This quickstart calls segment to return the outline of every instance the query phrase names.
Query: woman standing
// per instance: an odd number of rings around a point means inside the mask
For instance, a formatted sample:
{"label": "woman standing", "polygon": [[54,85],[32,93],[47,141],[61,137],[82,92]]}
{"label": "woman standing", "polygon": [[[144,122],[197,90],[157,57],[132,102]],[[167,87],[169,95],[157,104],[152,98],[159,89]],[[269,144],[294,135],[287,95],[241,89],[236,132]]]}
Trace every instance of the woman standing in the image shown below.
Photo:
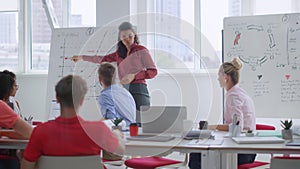
{"label": "woman standing", "polygon": [[116,52],[103,56],[88,56],[84,55],[74,56],[72,58],[73,61],[83,60],[95,63],[110,62],[116,62],[118,66],[118,71],[121,84],[126,86],[128,83],[128,87],[126,87],[132,95],[135,101],[137,110],[140,110],[140,106],[145,105],[150,105],[150,98],[145,79],[149,79],[154,78],[157,74],[157,70],[155,65],[147,48],[139,44],[138,36],[134,30],[132,24],[128,22],[124,22],[119,26],[119,30],[117,48]]}

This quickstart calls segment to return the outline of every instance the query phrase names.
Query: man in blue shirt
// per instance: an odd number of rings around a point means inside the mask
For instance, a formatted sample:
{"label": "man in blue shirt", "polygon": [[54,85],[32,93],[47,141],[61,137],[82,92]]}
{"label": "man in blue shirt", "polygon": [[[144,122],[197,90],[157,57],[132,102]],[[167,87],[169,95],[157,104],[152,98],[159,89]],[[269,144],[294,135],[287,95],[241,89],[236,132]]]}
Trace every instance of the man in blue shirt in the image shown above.
{"label": "man in blue shirt", "polygon": [[116,68],[110,63],[105,62],[101,64],[99,69],[98,70],[99,81],[103,88],[103,89],[100,94],[98,101],[100,105],[101,109],[102,116],[106,119],[110,119],[121,118],[126,122],[126,126],[130,126],[130,123],[135,123],[136,121],[136,107],[135,102],[132,96],[124,87],[119,84],[116,84]]}

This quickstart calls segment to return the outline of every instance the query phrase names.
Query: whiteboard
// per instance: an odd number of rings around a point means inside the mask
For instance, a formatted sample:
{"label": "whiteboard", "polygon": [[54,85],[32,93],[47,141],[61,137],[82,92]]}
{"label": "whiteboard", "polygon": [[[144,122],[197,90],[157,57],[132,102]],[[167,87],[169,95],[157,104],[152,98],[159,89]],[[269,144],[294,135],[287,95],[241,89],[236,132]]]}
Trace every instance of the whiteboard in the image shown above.
{"label": "whiteboard", "polygon": [[84,78],[87,82],[88,88],[88,92],[85,98],[84,104],[78,113],[86,119],[91,120],[99,119],[102,118],[97,100],[102,88],[98,81],[98,75],[97,71],[99,65],[97,64],[81,61],[75,62],[71,61],[71,57],[74,55],[104,55],[115,51],[118,35],[118,28],[112,26],[103,28],[99,27],[71,28],[61,28],[53,29],[52,34],[50,53],[49,69],[47,87],[47,93],[46,112],[48,112],[49,117],[52,117],[51,104],[52,100],[56,100],[55,95],[55,85],[61,78],[69,74],[78,75]]}
{"label": "whiteboard", "polygon": [[223,24],[224,28],[223,51],[224,61],[230,61],[235,57],[239,57],[243,64],[241,72],[240,86],[247,91],[254,101],[257,117],[288,118],[300,118],[300,31],[300,14],[296,13],[292,14],[263,15],[257,16],[232,17],[224,18]]}

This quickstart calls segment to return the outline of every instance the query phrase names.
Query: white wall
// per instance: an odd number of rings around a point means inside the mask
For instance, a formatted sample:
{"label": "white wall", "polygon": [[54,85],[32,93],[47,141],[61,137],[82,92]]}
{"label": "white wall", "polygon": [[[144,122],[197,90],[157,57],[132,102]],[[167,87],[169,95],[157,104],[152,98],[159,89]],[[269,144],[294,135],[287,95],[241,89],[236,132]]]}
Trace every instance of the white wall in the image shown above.
{"label": "white wall", "polygon": [[[21,109],[21,110],[25,116],[32,115],[33,115],[34,119],[39,120],[46,120],[45,106],[47,87],[47,80],[48,76],[46,75],[17,75],[17,83],[19,84],[19,88],[16,95],[16,98],[19,102]],[[54,93],[54,88],[53,91]]]}
{"label": "white wall", "polygon": [[[216,74],[193,74],[183,73],[175,74],[161,73],[152,80],[148,80],[148,86],[151,97],[151,101],[152,105],[182,105],[187,106],[188,115],[188,119],[197,122],[201,119],[208,119],[210,124],[222,123],[222,90],[220,89]],[[45,110],[46,102],[45,104],[47,87],[47,75],[17,75],[17,81],[20,86],[18,91],[16,97],[20,104],[22,110],[25,115],[33,115],[34,119],[45,121],[48,119],[48,115]],[[273,124],[277,129],[281,129],[280,124],[281,119],[275,118],[257,118],[257,123]],[[293,119],[294,124],[300,124],[300,119]]]}
{"label": "white wall", "polygon": [[[162,73],[153,79],[148,81],[148,86],[151,97],[152,105],[182,105],[187,106],[188,114],[188,119],[193,120],[197,122],[201,119],[211,119],[209,120],[219,122],[221,118],[221,109],[222,93],[216,78],[217,78],[215,74],[209,76],[206,74],[199,74],[195,75],[186,73],[173,75],[165,73]],[[17,93],[16,97],[20,104],[22,110],[25,115],[33,115],[34,119],[45,121],[48,119],[48,115],[45,110],[46,102],[45,104],[47,87],[47,75],[18,75],[17,80],[20,87]]]}

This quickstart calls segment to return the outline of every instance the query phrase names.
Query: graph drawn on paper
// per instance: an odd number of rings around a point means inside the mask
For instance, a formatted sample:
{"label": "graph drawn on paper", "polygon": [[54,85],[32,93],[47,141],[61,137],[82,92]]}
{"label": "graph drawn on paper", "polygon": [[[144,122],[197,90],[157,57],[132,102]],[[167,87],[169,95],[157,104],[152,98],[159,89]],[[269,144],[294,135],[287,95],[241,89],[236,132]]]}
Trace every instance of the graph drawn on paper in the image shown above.
{"label": "graph drawn on paper", "polygon": [[55,29],[52,34],[48,79],[46,112],[49,112],[50,108],[50,104],[52,100],[55,100],[55,93],[54,88],[56,83],[63,77],[70,74],[79,75],[87,81],[88,88],[88,92],[86,95],[84,104],[81,109],[80,113],[87,118],[95,119],[95,117],[99,117],[100,113],[97,101],[98,96],[102,88],[98,81],[98,77],[97,70],[99,65],[97,64],[81,61],[76,62],[76,63],[71,60],[71,57],[75,55],[104,55],[115,51],[116,47],[117,37],[117,27],[108,27],[102,28],[91,27],[87,28],[65,28]]}

